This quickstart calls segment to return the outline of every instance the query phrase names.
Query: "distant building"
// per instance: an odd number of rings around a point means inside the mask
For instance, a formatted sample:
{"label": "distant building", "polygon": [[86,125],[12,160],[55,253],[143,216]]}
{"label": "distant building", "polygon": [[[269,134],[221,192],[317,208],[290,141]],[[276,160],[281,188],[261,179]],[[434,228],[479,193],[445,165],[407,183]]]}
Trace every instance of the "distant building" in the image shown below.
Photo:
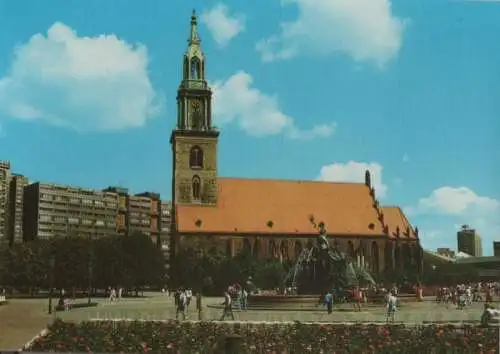
{"label": "distant building", "polygon": [[451,248],[437,248],[437,252],[435,252],[439,255],[451,258],[455,258],[455,251],[450,249]]}
{"label": "distant building", "polygon": [[6,161],[0,161],[0,241],[17,242],[29,241],[39,238],[45,238],[71,236],[90,237],[102,237],[108,235],[128,235],[137,231],[149,236],[154,244],[162,249],[167,258],[170,254],[170,243],[171,203],[167,201],[162,201],[158,193],[146,192],[133,195],[129,193],[128,189],[120,187],[109,187],[103,190],[88,189],[72,186],[38,182],[30,184],[28,178],[19,174],[12,173],[10,162]]}
{"label": "distant building", "polygon": [[500,257],[500,241],[495,241],[493,242],[493,246],[494,256],[496,257]]}
{"label": "distant building", "polygon": [[51,184],[36,182],[25,187],[24,198],[24,240],[32,240],[38,238],[46,238],[70,236],[95,237],[116,234],[116,218],[118,206],[118,194],[55,184]]}
{"label": "distant building", "polygon": [[9,221],[10,217],[9,206],[9,192],[10,188],[11,172],[10,163],[5,161],[0,161],[0,241],[8,241],[10,237],[9,236]]}
{"label": "distant building", "polygon": [[13,174],[10,182],[9,203],[9,228],[8,232],[10,241],[16,243],[23,242],[24,237],[23,234],[24,189],[29,183],[28,178],[22,175],[17,174]]}
{"label": "distant building", "polygon": [[457,232],[458,251],[468,254],[474,257],[482,257],[482,243],[480,235],[476,231],[476,230],[471,228],[467,225],[463,225],[460,231]]}

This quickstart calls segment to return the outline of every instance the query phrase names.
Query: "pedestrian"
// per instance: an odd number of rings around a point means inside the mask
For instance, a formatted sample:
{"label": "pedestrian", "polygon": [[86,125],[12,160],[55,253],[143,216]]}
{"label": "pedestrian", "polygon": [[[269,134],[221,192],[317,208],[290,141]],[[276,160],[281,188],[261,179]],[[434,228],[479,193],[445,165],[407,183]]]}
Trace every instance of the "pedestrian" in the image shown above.
{"label": "pedestrian", "polygon": [[390,320],[393,324],[395,320],[395,315],[397,307],[397,299],[395,291],[393,291],[388,295],[387,300],[387,312],[386,321],[388,324]]}
{"label": "pedestrian", "polygon": [[186,318],[186,295],[185,290],[181,288],[177,293],[176,291],[176,297],[175,301],[176,305],[176,320],[178,320],[179,316],[180,313],[184,321]]}
{"label": "pedestrian", "polygon": [[361,305],[362,297],[362,293],[359,287],[355,287],[353,290],[354,309],[355,312],[361,312]]}
{"label": "pedestrian", "polygon": [[328,314],[330,314],[332,313],[333,305],[333,295],[331,291],[328,291],[325,296],[325,299],[324,299],[326,306]]}
{"label": "pedestrian", "polygon": [[223,303],[224,307],[222,315],[220,319],[220,321],[226,320],[224,319],[229,316],[230,316],[232,320],[235,320],[234,315],[232,308],[232,301],[231,296],[227,290],[224,294],[224,301]]}
{"label": "pedestrian", "polygon": [[248,293],[244,287],[242,287],[241,296],[241,306],[242,310],[247,310],[248,302]]}

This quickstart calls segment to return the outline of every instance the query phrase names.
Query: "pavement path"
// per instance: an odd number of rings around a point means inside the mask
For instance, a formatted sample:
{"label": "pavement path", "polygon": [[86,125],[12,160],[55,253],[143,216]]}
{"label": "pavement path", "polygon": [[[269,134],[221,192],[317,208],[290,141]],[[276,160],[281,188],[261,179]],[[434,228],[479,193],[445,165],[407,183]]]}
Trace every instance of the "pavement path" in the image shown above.
{"label": "pavement path", "polygon": [[16,299],[7,301],[9,302],[0,306],[0,350],[16,350],[22,347],[28,341],[39,333],[50,322],[51,318],[47,313],[47,299],[43,303],[38,299],[27,299],[19,300]]}
{"label": "pavement path", "polygon": [[[18,349],[36,335],[52,321],[56,316],[64,320],[77,322],[86,320],[107,319],[167,320],[175,318],[174,298],[162,294],[154,293],[146,293],[147,298],[128,298],[115,302],[110,302],[105,299],[93,299],[100,304],[96,307],[74,309],[66,312],[58,312],[54,315],[47,315],[47,299],[11,299],[8,304],[0,306],[0,349]],[[316,322],[340,322],[344,323],[361,322],[379,323],[385,321],[385,309],[382,305],[365,307],[362,312],[352,312],[350,305],[342,305],[329,316],[323,306],[311,311],[283,311],[263,310],[235,311],[235,319],[241,321],[253,321],[257,322],[266,321],[276,322],[287,321]],[[420,324],[427,321],[438,322],[446,322],[479,321],[482,312],[483,304],[475,304],[463,310],[458,310],[452,306],[447,307],[432,301],[428,301],[421,303],[408,303],[399,309],[395,321],[410,324]],[[223,298],[203,298],[202,320],[218,320],[222,313],[221,309],[206,306],[222,304]],[[188,320],[198,320],[198,314],[193,304],[189,310],[188,315]],[[85,298],[78,302],[87,302]]]}

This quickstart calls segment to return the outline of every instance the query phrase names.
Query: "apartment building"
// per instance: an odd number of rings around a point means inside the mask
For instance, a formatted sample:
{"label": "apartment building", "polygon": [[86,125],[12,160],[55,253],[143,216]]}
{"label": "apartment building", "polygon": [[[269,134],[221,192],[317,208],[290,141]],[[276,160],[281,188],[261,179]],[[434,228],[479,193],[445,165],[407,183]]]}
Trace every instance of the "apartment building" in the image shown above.
{"label": "apartment building", "polygon": [[10,195],[9,194],[11,175],[10,163],[6,161],[0,161],[0,241],[9,241],[9,221],[10,217],[9,200]]}
{"label": "apartment building", "polygon": [[24,189],[29,183],[28,178],[22,175],[17,174],[13,174],[10,182],[9,213],[9,227],[8,234],[11,242],[18,243],[24,241],[23,232],[23,216],[24,194]]}
{"label": "apartment building", "polygon": [[160,245],[164,254],[166,258],[170,258],[170,244],[171,240],[170,235],[171,211],[171,203],[168,201],[161,201],[160,230],[160,241],[161,239]]}
{"label": "apartment building", "polygon": [[151,192],[145,192],[133,195],[130,194],[128,189],[120,187],[110,186],[103,191],[116,193],[118,197],[117,232],[120,234],[129,234],[136,231],[143,233],[151,237],[153,243],[160,246],[168,252],[170,239],[170,202],[166,201],[161,201],[159,194]]}
{"label": "apartment building", "polygon": [[66,235],[84,237],[99,237],[116,234],[116,221],[118,210],[118,193],[79,188],[70,186],[42,183],[38,182],[24,187],[24,216],[23,220],[25,241],[38,237],[41,238],[62,237]]}

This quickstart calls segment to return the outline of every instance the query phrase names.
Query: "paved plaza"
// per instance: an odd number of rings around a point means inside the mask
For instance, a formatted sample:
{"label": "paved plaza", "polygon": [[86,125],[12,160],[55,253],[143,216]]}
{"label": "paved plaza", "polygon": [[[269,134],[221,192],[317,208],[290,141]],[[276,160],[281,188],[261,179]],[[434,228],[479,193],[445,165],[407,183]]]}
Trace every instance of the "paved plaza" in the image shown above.
{"label": "paved plaza", "polygon": [[[153,293],[144,298],[134,298],[111,302],[105,299],[96,299],[99,305],[95,307],[75,309],[65,312],[58,312],[54,315],[47,315],[48,303],[46,299],[11,299],[9,304],[0,306],[0,349],[13,349],[21,347],[56,317],[68,321],[79,321],[101,319],[115,319],[164,320],[175,319],[174,298],[161,294]],[[322,306],[312,311],[283,311],[261,310],[235,311],[235,319],[241,321],[291,321],[314,322],[385,322],[385,309],[382,305],[378,306],[367,306],[360,312],[353,312],[349,305],[341,305],[331,315],[327,314]],[[422,303],[405,303],[398,311],[396,318],[397,322],[403,322],[409,324],[420,324],[427,321],[450,322],[479,321],[482,311],[483,303],[474,304],[463,310],[457,310],[452,304],[448,307],[430,300]],[[223,303],[223,298],[203,298],[203,320],[218,320],[223,312],[220,308],[207,307]],[[193,303],[189,311],[188,320],[198,320],[198,314]],[[86,302],[85,298],[77,302]]]}
{"label": "paved plaza", "polygon": [[[76,321],[94,319],[125,319],[162,320],[175,319],[174,298],[163,295],[154,295],[146,299],[125,299],[118,302],[110,302],[106,300],[99,300],[99,306],[93,308],[77,309],[71,311],[58,313],[58,317],[65,320]],[[262,310],[234,311],[236,320],[243,321],[295,321],[312,322],[316,321],[323,322],[384,322],[386,313],[383,305],[375,305],[367,306],[360,312],[354,312],[348,303],[337,307],[331,315],[327,315],[325,307],[318,307],[317,310],[309,311],[278,310],[274,311],[270,309]],[[433,301],[427,301],[422,303],[413,302],[404,304],[398,311],[396,321],[411,324],[418,324],[428,321],[448,322],[479,321],[484,304],[474,304],[463,310],[458,310],[453,306],[437,304]],[[203,320],[219,320],[223,309],[211,307],[223,303],[223,298],[203,298]],[[188,312],[188,320],[198,320],[198,314],[193,303]]]}

